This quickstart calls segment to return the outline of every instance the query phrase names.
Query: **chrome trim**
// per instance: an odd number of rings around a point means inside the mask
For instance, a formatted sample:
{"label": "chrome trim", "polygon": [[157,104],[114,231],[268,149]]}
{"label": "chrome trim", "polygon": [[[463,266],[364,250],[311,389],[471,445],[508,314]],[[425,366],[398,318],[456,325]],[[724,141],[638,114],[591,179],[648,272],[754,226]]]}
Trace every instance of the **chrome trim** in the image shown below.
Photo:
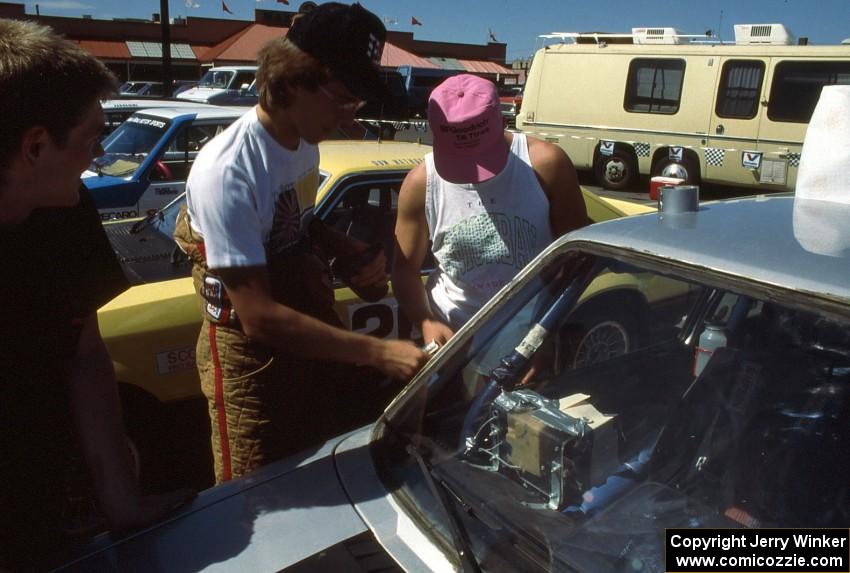
{"label": "chrome trim", "polygon": [[[743,141],[764,144],[795,145],[802,146],[802,141],[770,140],[722,135],[708,135],[707,133],[699,132],[658,131],[636,128],[614,127],[586,125],[574,125],[550,123],[523,122],[522,131],[528,131],[527,126],[532,126],[540,128],[573,129],[646,134],[670,136],[677,136],[692,137],[702,139],[708,139],[706,138],[734,141]],[[558,135],[562,137],[568,134]]]}

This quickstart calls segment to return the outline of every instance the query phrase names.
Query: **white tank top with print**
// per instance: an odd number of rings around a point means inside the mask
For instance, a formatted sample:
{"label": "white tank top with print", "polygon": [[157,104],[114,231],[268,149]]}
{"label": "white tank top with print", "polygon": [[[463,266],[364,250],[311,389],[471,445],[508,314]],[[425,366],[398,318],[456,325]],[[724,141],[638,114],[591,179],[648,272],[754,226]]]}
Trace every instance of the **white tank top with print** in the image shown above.
{"label": "white tank top with print", "polygon": [[532,168],[525,134],[514,133],[507,164],[499,174],[487,181],[476,184],[457,184],[442,179],[436,171],[432,154],[426,155],[426,215],[433,252],[438,264],[438,271],[430,278],[427,286],[433,311],[455,329],[461,326],[499,290],[552,241],[548,200]]}

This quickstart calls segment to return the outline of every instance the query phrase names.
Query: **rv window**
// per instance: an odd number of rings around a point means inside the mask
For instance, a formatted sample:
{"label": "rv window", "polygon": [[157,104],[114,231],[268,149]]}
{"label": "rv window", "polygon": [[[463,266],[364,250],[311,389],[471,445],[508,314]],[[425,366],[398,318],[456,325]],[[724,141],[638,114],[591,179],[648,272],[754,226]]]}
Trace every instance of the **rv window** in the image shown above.
{"label": "rv window", "polygon": [[809,121],[824,85],[850,85],[850,61],[832,62],[786,61],[778,64],[775,70],[768,107],[768,117],[774,121],[805,123]]}
{"label": "rv window", "polygon": [[723,67],[715,112],[720,117],[729,118],[752,119],[758,114],[758,107],[765,67],[762,61],[752,61],[732,60],[726,62]]}
{"label": "rv window", "polygon": [[624,104],[624,108],[629,112],[648,113],[674,114],[678,111],[685,68],[685,60],[663,59],[650,59],[640,58],[632,61],[630,65]]}

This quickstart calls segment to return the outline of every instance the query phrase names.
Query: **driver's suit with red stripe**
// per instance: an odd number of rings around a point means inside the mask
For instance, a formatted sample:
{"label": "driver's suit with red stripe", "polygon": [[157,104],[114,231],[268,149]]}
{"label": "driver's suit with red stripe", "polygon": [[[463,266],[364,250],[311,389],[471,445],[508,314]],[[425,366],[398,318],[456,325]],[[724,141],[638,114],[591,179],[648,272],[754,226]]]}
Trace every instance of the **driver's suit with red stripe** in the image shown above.
{"label": "driver's suit with red stripe", "polygon": [[[191,228],[185,206],[178,219],[175,238],[193,262],[193,278],[197,294],[202,298],[204,320],[197,344],[197,362],[203,392],[209,402],[216,483],[227,481],[331,436],[336,432],[334,421],[335,386],[343,377],[342,364],[311,360],[277,350],[251,340],[245,335],[220,278],[206,267],[204,242]],[[317,244],[305,239],[303,243],[286,254],[269,261],[268,265],[274,298],[289,307],[336,326],[343,326],[333,308],[334,295],[325,258]]]}

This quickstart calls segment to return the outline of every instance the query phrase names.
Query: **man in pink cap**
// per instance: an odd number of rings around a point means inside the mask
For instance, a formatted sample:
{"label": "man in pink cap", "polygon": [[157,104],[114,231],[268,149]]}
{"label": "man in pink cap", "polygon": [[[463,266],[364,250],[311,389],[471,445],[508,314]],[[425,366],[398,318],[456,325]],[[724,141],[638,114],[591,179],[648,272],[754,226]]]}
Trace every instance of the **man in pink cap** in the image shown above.
{"label": "man in pink cap", "polygon": [[[410,321],[420,328],[426,343],[444,344],[474,313],[556,237],[589,223],[574,167],[565,152],[557,146],[522,134],[504,131],[496,86],[488,80],[466,74],[451,77],[434,89],[429,100],[428,117],[434,140],[434,151],[405,178],[400,191],[396,229],[397,244],[392,275],[394,293]],[[419,272],[430,247],[439,267],[424,286]]]}

